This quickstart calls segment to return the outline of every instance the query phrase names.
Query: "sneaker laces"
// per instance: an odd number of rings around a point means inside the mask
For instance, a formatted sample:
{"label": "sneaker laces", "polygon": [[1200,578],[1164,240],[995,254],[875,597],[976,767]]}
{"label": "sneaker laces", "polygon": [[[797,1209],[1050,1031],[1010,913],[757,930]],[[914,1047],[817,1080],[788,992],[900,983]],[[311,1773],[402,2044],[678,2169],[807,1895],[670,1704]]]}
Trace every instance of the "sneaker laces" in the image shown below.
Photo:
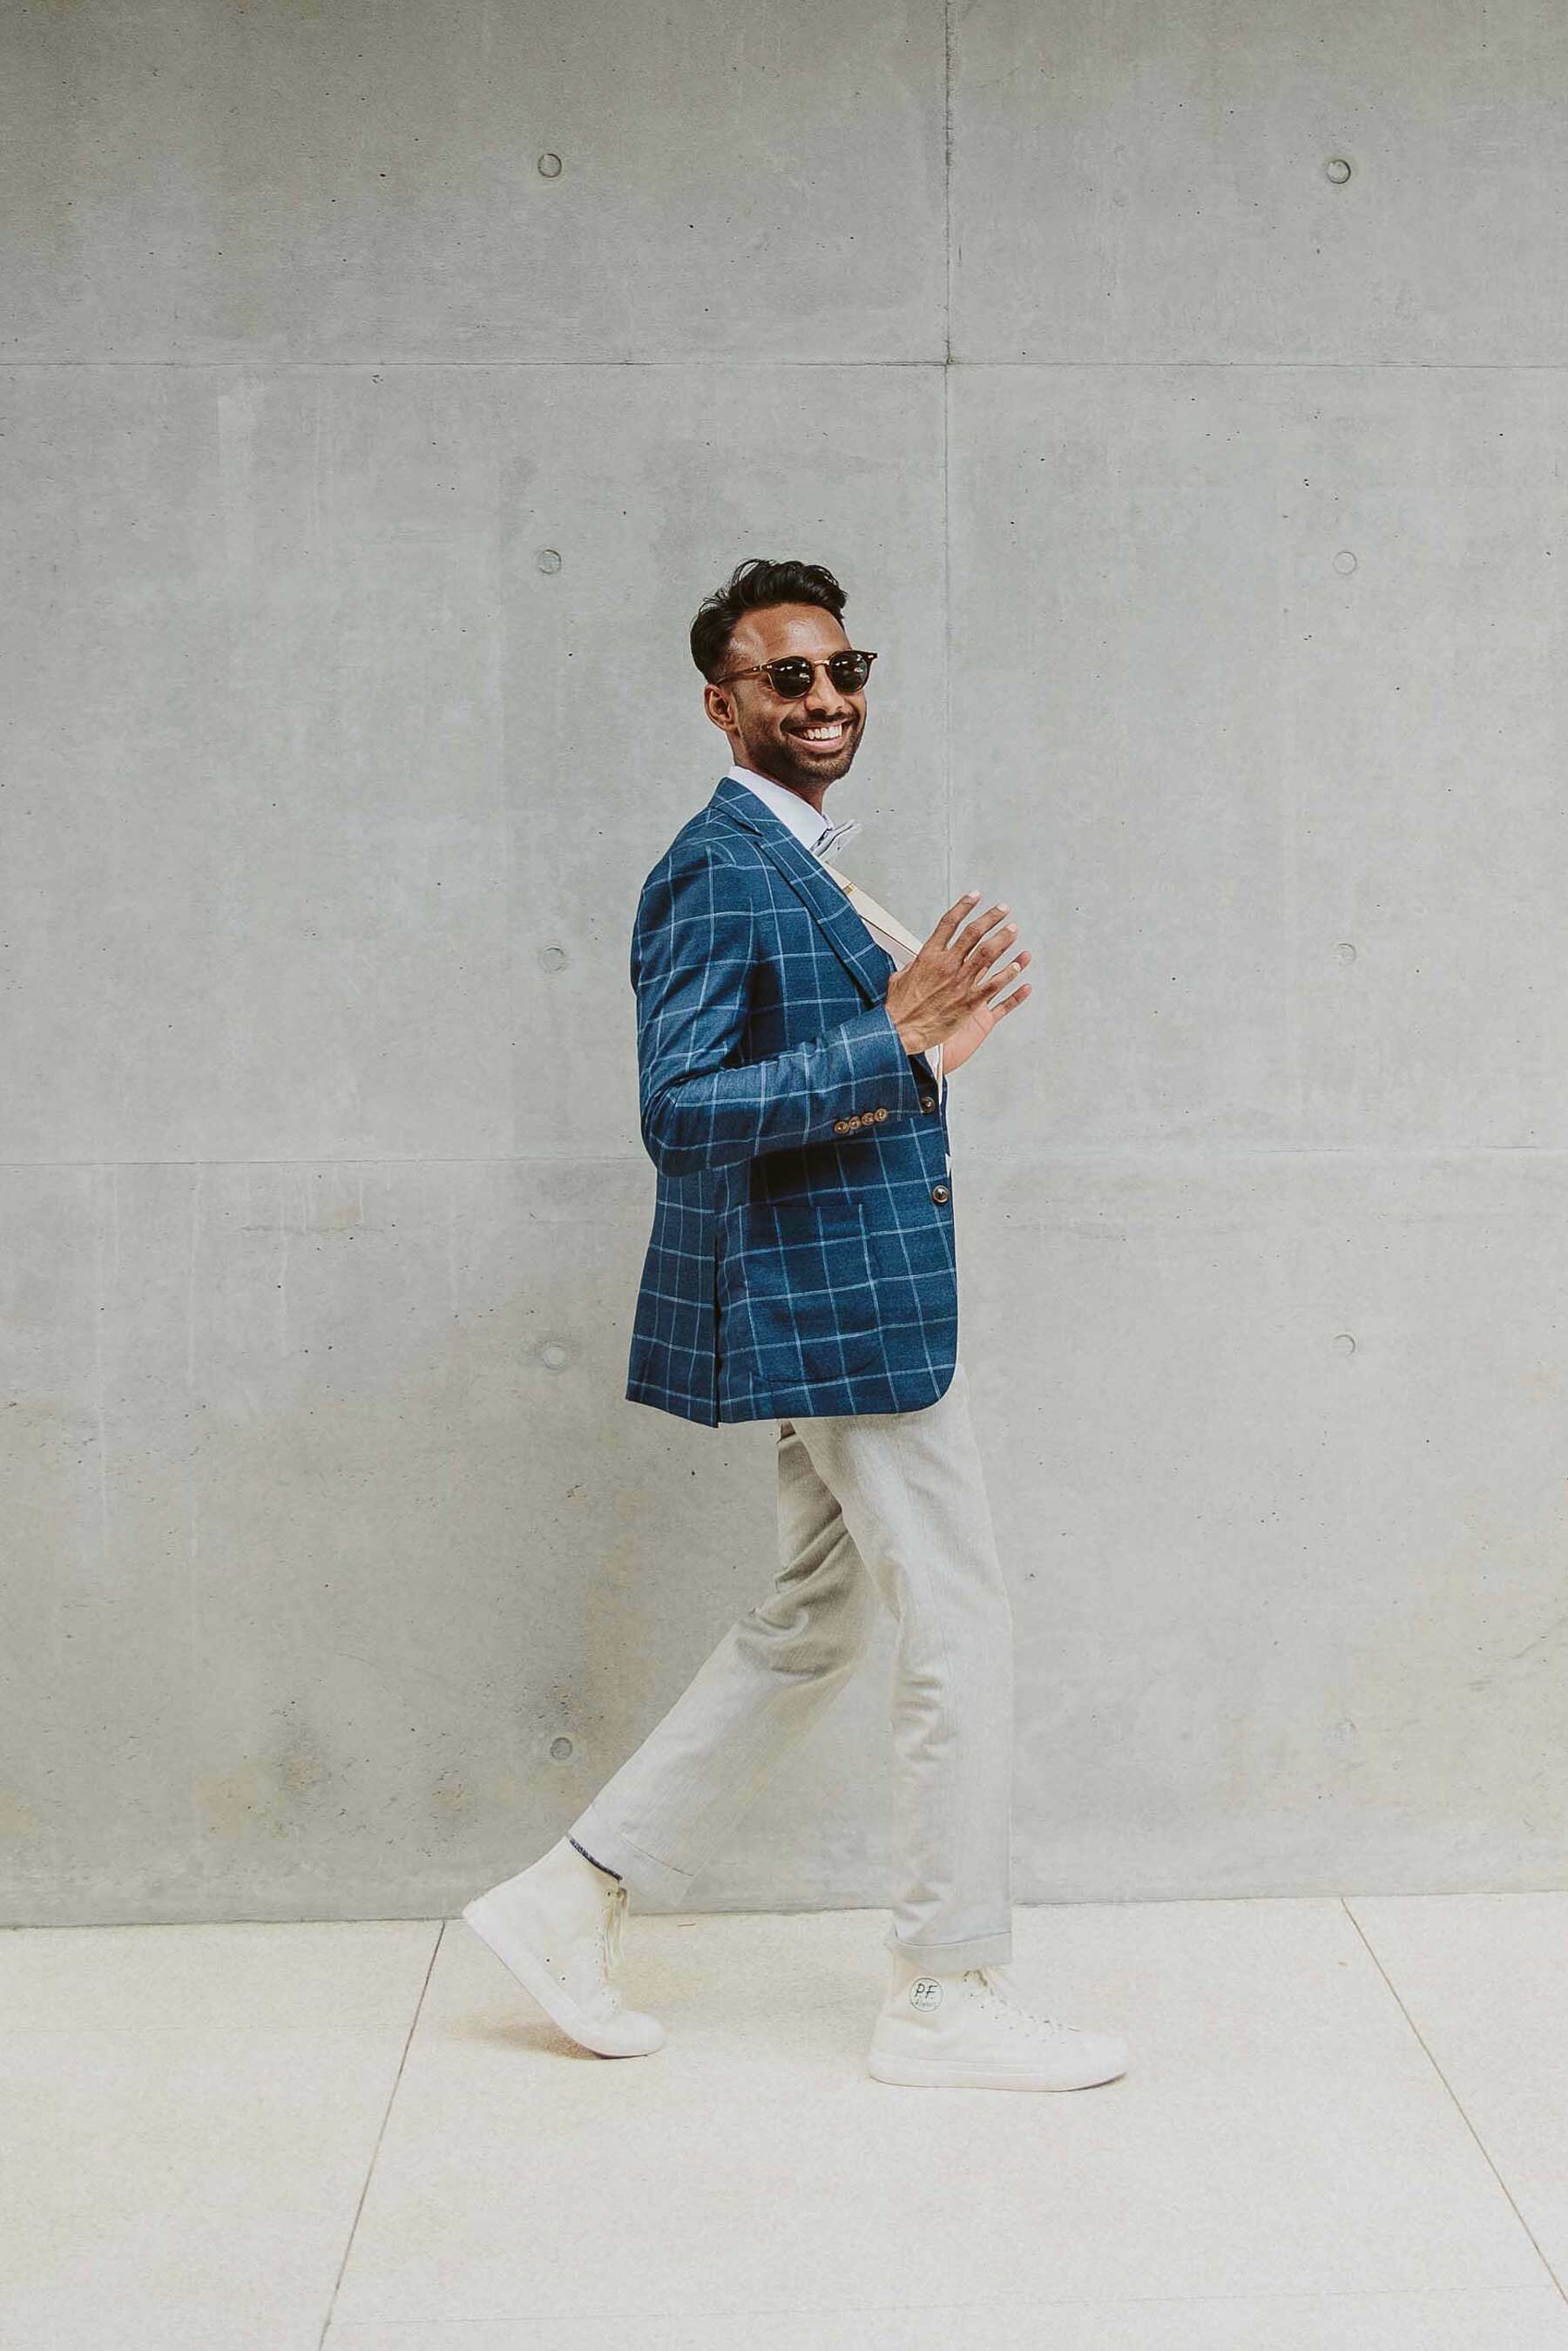
{"label": "sneaker laces", "polygon": [[623,1949],[624,1925],[629,1902],[628,1888],[622,1881],[610,1886],[600,1932],[600,1945],[604,1978],[601,2004],[607,2009],[620,2009],[622,2002],[619,1989],[614,1980],[620,1965]]}
{"label": "sneaker laces", "polygon": [[977,1984],[1006,2021],[1016,2029],[1049,2032],[1081,2032],[1082,2028],[1041,2014],[1027,2001],[1004,1966],[995,1965],[967,1970],[967,1980]]}

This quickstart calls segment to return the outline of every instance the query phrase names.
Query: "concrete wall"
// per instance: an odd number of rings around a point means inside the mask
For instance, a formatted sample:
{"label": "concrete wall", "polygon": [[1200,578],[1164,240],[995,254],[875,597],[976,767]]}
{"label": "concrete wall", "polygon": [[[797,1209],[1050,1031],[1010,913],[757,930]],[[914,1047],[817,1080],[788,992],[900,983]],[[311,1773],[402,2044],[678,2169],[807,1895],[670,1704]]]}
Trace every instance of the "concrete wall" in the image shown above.
{"label": "concrete wall", "polygon": [[[684,643],[695,605],[745,555],[799,552],[841,571],[853,635],[881,650],[869,740],[833,808],[861,817],[860,878],[922,929],[966,886],[1012,899],[1035,956],[1034,998],[952,1088],[963,1341],[1019,1619],[1017,1893],[1029,1899],[1553,1885],[1568,1875],[1564,664],[1568,26],[1545,0],[1082,1],[575,0],[163,0],[17,5],[0,15],[5,775],[0,798],[0,1285],[5,1916],[21,1921],[433,1914],[535,1855],[616,1765],[773,1573],[772,1424],[703,1431],[621,1396],[653,1174],[639,1145],[627,938],[639,880],[726,765]],[[714,1907],[882,1900],[886,1863],[885,1637],[863,1677],[779,1777],[701,1890]]]}

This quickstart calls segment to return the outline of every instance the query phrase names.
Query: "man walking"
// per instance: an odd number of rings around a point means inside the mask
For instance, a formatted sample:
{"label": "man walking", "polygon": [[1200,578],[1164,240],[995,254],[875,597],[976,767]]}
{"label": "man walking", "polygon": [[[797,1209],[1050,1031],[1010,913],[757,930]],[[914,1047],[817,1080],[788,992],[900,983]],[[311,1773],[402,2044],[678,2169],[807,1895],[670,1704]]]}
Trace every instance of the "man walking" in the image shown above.
{"label": "man walking", "polygon": [[1040,2016],[1011,1978],[1012,1623],[960,1361],[946,1109],[947,1078],[1030,994],[1008,909],[966,893],[922,945],[827,860],[855,824],[831,825],[822,800],[860,747],[872,662],[843,632],[844,590],[821,566],[754,559],[702,605],[690,633],[707,716],[727,737],[734,762],[645,880],[633,934],[642,1133],[659,1180],[629,1363],[627,1397],[701,1423],[778,1418],[779,1570],[768,1595],[734,1625],[676,1703],[549,1853],[465,1907],[463,1916],[571,2039],[607,2056],[651,2053],[665,2038],[657,2021],[623,2006],[616,1980],[630,1895],[678,1902],[783,1752],[822,1712],[856,1667],[881,1602],[898,1622],[894,1693],[895,1870],[889,1984],[871,2036],[868,2066],[877,2080],[912,2086],[1074,2088],[1115,2079],[1128,2065],[1124,2042]]}

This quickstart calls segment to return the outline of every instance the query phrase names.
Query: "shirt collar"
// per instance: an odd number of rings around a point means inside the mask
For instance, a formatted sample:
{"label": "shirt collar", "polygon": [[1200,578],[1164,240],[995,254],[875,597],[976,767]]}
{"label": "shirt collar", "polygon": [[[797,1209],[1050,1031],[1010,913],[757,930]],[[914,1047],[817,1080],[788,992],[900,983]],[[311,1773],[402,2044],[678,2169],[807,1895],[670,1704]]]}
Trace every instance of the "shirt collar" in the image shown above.
{"label": "shirt collar", "polygon": [[785,822],[807,849],[813,852],[829,829],[829,821],[798,794],[758,773],[735,763],[727,772],[730,777],[750,789]]}

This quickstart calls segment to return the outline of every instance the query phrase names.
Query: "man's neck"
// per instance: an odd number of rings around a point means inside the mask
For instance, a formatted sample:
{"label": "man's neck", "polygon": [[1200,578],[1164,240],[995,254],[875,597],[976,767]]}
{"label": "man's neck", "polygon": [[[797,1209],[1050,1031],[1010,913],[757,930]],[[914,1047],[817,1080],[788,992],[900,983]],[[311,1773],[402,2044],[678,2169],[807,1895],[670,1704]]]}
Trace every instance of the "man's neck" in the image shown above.
{"label": "man's neck", "polygon": [[735,769],[745,776],[755,778],[778,789],[789,791],[820,817],[825,817],[821,799],[812,798],[808,792],[753,768],[737,758],[731,762]]}

